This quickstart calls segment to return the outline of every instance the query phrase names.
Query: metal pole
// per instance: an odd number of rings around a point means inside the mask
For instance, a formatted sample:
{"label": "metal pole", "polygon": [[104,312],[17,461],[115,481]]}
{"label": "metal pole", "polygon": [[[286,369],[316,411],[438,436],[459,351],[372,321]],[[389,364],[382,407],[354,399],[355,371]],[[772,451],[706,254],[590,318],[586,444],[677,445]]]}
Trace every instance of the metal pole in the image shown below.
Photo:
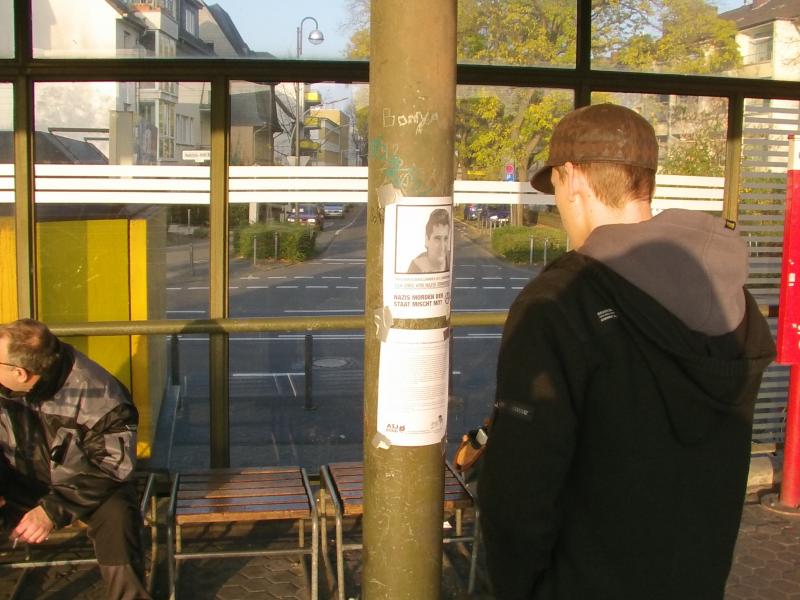
{"label": "metal pole", "polygon": [[800,365],[792,364],[790,370],[790,376],[784,444],[784,460],[782,470],[782,479],[780,493],[780,503],[784,506],[794,508],[800,507],[800,405]]}
{"label": "metal pole", "polygon": [[257,237],[255,234],[253,237],[253,266],[256,266],[257,262]]}
{"label": "metal pole", "polygon": [[[372,600],[437,600],[440,596],[442,564],[443,478],[444,441],[424,446],[387,445],[377,430],[378,396],[381,341],[376,319],[388,327],[383,311],[384,213],[378,190],[389,185],[406,197],[452,197],[456,46],[456,0],[371,2],[371,16],[368,215],[365,311],[365,393],[363,559],[362,597]],[[393,320],[392,329],[432,329],[449,327],[449,318]],[[413,373],[395,375],[413,377]]]}
{"label": "metal pole", "polygon": [[547,237],[544,241],[543,248],[543,266],[547,266],[547,252],[549,244],[549,240]]}
{"label": "metal pole", "polygon": [[313,336],[310,332],[305,335],[305,385],[304,408],[307,410],[314,410],[312,392],[313,388],[312,384],[313,356]]}
{"label": "metal pole", "polygon": [[534,240],[533,236],[530,236],[529,239],[530,243],[529,256],[529,265],[533,264],[534,244]]}

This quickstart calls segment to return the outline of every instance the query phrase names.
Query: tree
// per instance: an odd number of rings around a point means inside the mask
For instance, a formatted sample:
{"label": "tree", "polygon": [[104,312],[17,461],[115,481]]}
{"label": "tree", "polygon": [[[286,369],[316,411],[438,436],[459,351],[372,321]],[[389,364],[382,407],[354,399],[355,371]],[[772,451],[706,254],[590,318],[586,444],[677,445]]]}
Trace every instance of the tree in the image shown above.
{"label": "tree", "polygon": [[[604,68],[691,73],[714,73],[736,66],[739,62],[734,25],[716,16],[716,9],[702,0],[594,0],[592,6],[592,54],[595,65]],[[500,88],[484,86],[460,91],[457,103],[456,126],[457,169],[461,176],[497,180],[505,163],[512,160],[522,181],[543,160],[554,123],[573,106],[570,92],[532,88]],[[575,64],[576,4],[562,0],[459,0],[457,47],[459,61],[528,66],[571,66]],[[369,0],[350,0],[352,32],[347,55],[352,58],[368,58]]]}

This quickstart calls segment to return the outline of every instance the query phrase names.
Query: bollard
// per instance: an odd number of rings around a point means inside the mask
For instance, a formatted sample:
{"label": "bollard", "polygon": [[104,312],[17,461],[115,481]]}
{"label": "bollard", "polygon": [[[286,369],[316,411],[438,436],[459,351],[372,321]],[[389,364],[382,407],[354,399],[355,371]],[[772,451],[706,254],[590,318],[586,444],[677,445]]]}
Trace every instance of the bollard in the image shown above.
{"label": "bollard", "polygon": [[256,266],[257,262],[257,236],[253,235],[253,266]]}
{"label": "bollard", "polygon": [[279,251],[279,235],[277,231],[276,230],[273,234],[274,240],[274,257],[276,261],[279,257],[278,253]]}
{"label": "bollard", "polygon": [[178,334],[172,334],[170,337],[170,381],[172,385],[179,385],[179,380],[180,365],[179,362],[180,358]]}
{"label": "bollard", "polygon": [[547,252],[549,244],[549,238],[545,238],[543,246],[543,266],[547,266]]}
{"label": "bollard", "polygon": [[529,265],[532,265],[533,261],[534,249],[534,240],[533,236],[530,236],[529,239],[530,243],[529,260]]}
{"label": "bollard", "polygon": [[304,362],[305,368],[305,387],[304,406],[305,410],[314,410],[312,394],[312,381],[313,359],[313,337],[311,333],[307,333],[305,336],[305,358]]}
{"label": "bollard", "polygon": [[189,254],[189,258],[191,270],[191,274],[195,276],[194,254],[194,249],[193,240],[191,240],[190,243]]}

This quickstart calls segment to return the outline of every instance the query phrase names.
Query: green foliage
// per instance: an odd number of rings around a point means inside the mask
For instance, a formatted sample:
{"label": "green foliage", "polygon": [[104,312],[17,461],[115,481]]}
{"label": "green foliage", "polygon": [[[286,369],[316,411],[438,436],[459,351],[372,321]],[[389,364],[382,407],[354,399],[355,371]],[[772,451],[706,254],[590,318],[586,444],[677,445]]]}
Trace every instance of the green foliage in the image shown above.
{"label": "green foliage", "polygon": [[493,251],[507,260],[514,263],[528,263],[531,255],[531,238],[533,238],[533,263],[543,263],[544,256],[545,240],[547,244],[547,261],[551,262],[567,251],[567,237],[565,231],[561,229],[542,225],[536,225],[531,227],[513,226],[500,227],[493,230],[491,240]]}
{"label": "green foliage", "polygon": [[[255,251],[256,259],[278,259],[293,262],[301,262],[309,259],[314,255],[316,236],[316,232],[311,228],[304,225],[260,223],[245,226],[234,230],[233,242],[239,256],[245,258],[252,259]],[[277,238],[278,257],[275,256],[276,238]]]}
{"label": "green foliage", "polygon": [[[735,24],[717,16],[715,8],[705,0],[592,0],[592,56],[595,67],[689,74],[718,73],[737,66],[740,60],[735,40]],[[496,180],[502,176],[504,163],[514,162],[520,180],[526,180],[528,171],[543,162],[553,126],[574,105],[571,92],[550,90],[487,87],[466,89],[466,96],[459,99],[456,114],[456,139],[457,169],[460,177]],[[458,0],[457,51],[458,61],[513,65],[575,66],[576,3],[560,0]],[[347,55],[352,58],[367,58],[369,54],[369,0],[349,0],[351,37]],[[695,146],[694,151],[703,152],[701,144]]]}

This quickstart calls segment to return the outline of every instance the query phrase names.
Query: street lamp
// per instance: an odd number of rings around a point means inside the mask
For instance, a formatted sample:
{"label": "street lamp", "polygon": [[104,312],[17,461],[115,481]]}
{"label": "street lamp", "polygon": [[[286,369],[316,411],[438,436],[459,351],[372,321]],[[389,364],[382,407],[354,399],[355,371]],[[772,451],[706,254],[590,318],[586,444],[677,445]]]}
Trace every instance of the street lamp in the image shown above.
{"label": "street lamp", "polygon": [[[308,34],[308,40],[311,44],[318,45],[324,41],[324,34],[319,30],[317,20],[313,17],[307,16],[301,20],[300,24],[297,28],[297,57],[299,60],[302,55],[303,28],[304,24],[307,20],[313,21],[314,29]],[[296,107],[296,125],[295,129],[297,166],[300,166],[300,148],[301,124],[303,116],[303,112],[301,106],[301,99],[303,87],[301,82],[297,82]]]}

